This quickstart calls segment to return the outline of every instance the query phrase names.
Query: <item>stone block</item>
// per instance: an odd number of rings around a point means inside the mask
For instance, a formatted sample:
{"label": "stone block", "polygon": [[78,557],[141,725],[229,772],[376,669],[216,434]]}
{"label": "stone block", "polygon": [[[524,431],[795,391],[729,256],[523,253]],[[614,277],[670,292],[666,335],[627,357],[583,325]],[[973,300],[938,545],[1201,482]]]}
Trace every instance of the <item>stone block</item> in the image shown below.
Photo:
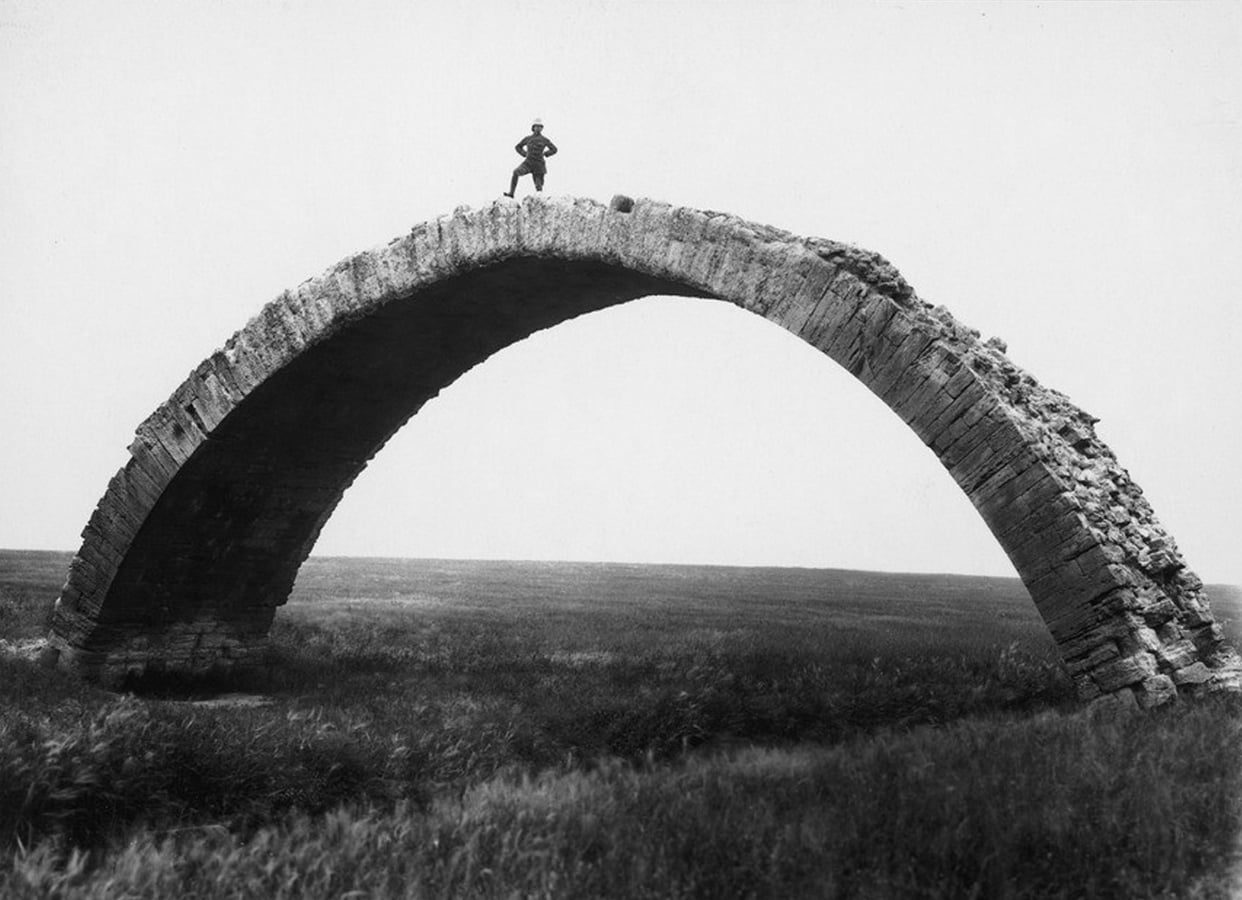
{"label": "stone block", "polygon": [[1106,639],[1105,643],[1101,644],[1084,656],[1067,660],[1067,666],[1071,674],[1086,673],[1090,672],[1107,662],[1119,658],[1121,654],[1115,642]]}
{"label": "stone block", "polygon": [[989,398],[985,398],[980,405],[973,408],[966,413],[962,420],[967,427],[965,432],[939,454],[941,462],[952,472],[967,476],[971,470],[966,460],[981,447],[990,445],[997,437],[999,431],[1012,429],[1013,425],[998,414],[984,414],[975,424],[969,421],[972,416],[980,410],[980,406],[988,405],[994,409],[995,403]]}
{"label": "stone block", "polygon": [[1157,659],[1162,659],[1163,645],[1155,631],[1145,624],[1140,624],[1132,630],[1129,637],[1123,641],[1122,646],[1124,651],[1131,652],[1142,650],[1156,653]]}
{"label": "stone block", "polygon": [[738,305],[748,309],[755,299],[753,295],[753,282],[748,288],[744,278],[745,274],[750,267],[754,251],[750,245],[736,240],[721,242],[715,261],[716,268],[707,281],[707,287],[712,293]]}
{"label": "stone block", "polygon": [[928,409],[927,414],[918,416],[910,423],[912,427],[926,445],[939,455],[969,428],[962,420],[986,395],[982,387],[973,385],[954,395],[950,388],[957,375],[953,374],[944,385],[936,409]]}
{"label": "stone block", "polygon": [[236,402],[230,394],[229,388],[211,370],[188,380],[186,393],[181,399],[183,410],[194,420],[200,431],[207,435],[211,434],[236,406]]}
{"label": "stone block", "polygon": [[[1035,577],[1046,575],[1052,568],[1046,551],[1046,539],[1038,532],[1017,532],[1012,530],[999,539],[1002,547],[1017,570]],[[992,520],[985,516],[985,520],[991,526]]]}
{"label": "stone block", "polygon": [[[789,307],[804,289],[807,282],[817,270],[825,268],[819,260],[809,253],[765,245],[757,248],[753,260],[763,271],[763,276],[751,310],[780,325],[783,318],[780,311]],[[679,239],[674,245],[679,254],[691,255],[698,243],[696,239],[687,243]],[[670,275],[680,281],[685,278],[685,270],[670,267]],[[821,278],[826,277],[827,273],[822,273]]]}
{"label": "stone block", "polygon": [[[517,255],[520,244],[518,225],[517,204],[496,202],[485,211],[480,223],[481,235],[481,253],[490,264]],[[601,232],[604,227],[604,219],[602,215],[596,219],[596,226]],[[405,249],[407,256],[412,256],[411,249],[408,243]],[[597,236],[597,244],[603,244],[602,238]]]}
{"label": "stone block", "polygon": [[871,381],[867,386],[878,396],[888,404],[895,397],[907,392],[912,370],[918,358],[934,340],[932,335],[914,325],[903,324],[909,331],[887,357],[879,361]]}
{"label": "stone block", "polygon": [[[418,224],[406,235],[408,262],[415,283],[420,286],[431,284],[447,276],[452,271],[452,263],[447,258],[446,249],[440,235],[441,224],[438,220]],[[331,297],[334,310],[339,314],[353,310],[358,306],[356,289],[351,274],[334,269],[327,273],[321,291],[326,296]],[[524,244],[524,217],[518,214],[515,230],[518,244]]]}
{"label": "stone block", "polygon": [[234,385],[236,396],[243,397],[249,394],[267,378],[270,372],[261,349],[256,349],[253,345],[262,339],[249,325],[231,337],[223,349],[222,354],[230,382]]}
{"label": "stone block", "polygon": [[1160,643],[1153,649],[1157,657],[1164,666],[1170,669],[1182,669],[1192,664],[1198,657],[1198,651],[1194,643],[1188,639],[1184,638],[1167,644]]}
{"label": "stone block", "polygon": [[141,526],[150,508],[158,498],[158,494],[149,491],[141,480],[133,477],[127,467],[116,473],[110,481],[104,496],[100,502],[100,507],[107,507],[110,518],[120,520],[131,538]]}
{"label": "stone block", "polygon": [[1188,685],[1203,684],[1209,682],[1213,676],[1213,672],[1202,661],[1197,661],[1172,672],[1172,680],[1178,685]]}
{"label": "stone block", "polygon": [[804,276],[793,293],[777,298],[771,303],[765,317],[797,335],[806,328],[808,320],[817,313],[822,303],[833,301],[828,295],[830,285],[835,273],[830,266],[815,260],[807,260]]}
{"label": "stone block", "polygon": [[105,597],[115,575],[115,568],[105,562],[97,564],[90,559],[91,551],[83,546],[71,561],[67,581],[79,594],[75,607],[76,612],[83,617],[96,617],[101,609]]}
{"label": "stone block", "polygon": [[951,401],[945,389],[950,375],[933,368],[925,368],[922,377],[922,382],[906,395],[890,404],[892,409],[919,435],[920,439],[925,439],[914,423],[921,421],[934,421],[945,409]]}
{"label": "stone block", "polygon": [[[464,205],[455,209],[444,230],[442,236],[447,246],[446,253],[451,261],[455,271],[467,270],[480,264],[485,258],[487,243],[486,229],[483,224],[486,214]],[[381,288],[385,300],[392,298],[393,292],[384,276],[380,254],[375,252],[376,272],[380,277]],[[559,235],[565,243],[572,243],[577,237],[577,228],[567,230]]]}
{"label": "stone block", "polygon": [[1153,656],[1146,652],[1139,652],[1103,664],[1091,674],[1103,693],[1111,693],[1125,687],[1133,685],[1157,674],[1157,668]]}
{"label": "stone block", "polygon": [[830,352],[830,347],[852,339],[859,329],[854,320],[862,314],[865,306],[865,287],[851,277],[838,272],[834,277],[821,303],[803,327],[799,336],[840,363],[841,357]]}
{"label": "stone block", "polygon": [[1077,632],[1068,633],[1057,636],[1062,655],[1066,658],[1073,658],[1084,654],[1106,642],[1114,642],[1119,643],[1127,638],[1138,624],[1125,614],[1109,614],[1094,610],[1095,618],[1090,626]]}
{"label": "stone block", "polygon": [[1141,707],[1149,709],[1165,704],[1177,698],[1177,689],[1172,679],[1166,675],[1158,674],[1145,679],[1142,683],[1141,689],[1135,692],[1136,698]]}
{"label": "stone block", "polygon": [[964,421],[968,415],[987,395],[985,388],[976,382],[972,382],[961,388],[955,396],[951,387],[958,378],[962,371],[966,371],[965,367],[958,373],[951,377],[945,391],[953,398],[943,410],[940,416],[928,424],[920,436],[931,449],[939,455],[964,434],[971,426]]}
{"label": "stone block", "polygon": [[885,371],[895,352],[913,335],[917,332],[917,321],[907,310],[894,303],[894,313],[887,325],[884,345],[876,350],[873,358],[874,370],[876,374]]}
{"label": "stone block", "polygon": [[93,542],[102,544],[100,549],[110,558],[115,558],[119,565],[140,527],[120,512],[117,504],[107,494],[93,512],[83,533],[83,537]]}
{"label": "stone block", "polygon": [[868,358],[876,357],[887,349],[888,343],[887,337],[890,324],[901,312],[900,307],[892,300],[879,293],[872,293],[867,299],[863,326],[859,335],[859,342]]}

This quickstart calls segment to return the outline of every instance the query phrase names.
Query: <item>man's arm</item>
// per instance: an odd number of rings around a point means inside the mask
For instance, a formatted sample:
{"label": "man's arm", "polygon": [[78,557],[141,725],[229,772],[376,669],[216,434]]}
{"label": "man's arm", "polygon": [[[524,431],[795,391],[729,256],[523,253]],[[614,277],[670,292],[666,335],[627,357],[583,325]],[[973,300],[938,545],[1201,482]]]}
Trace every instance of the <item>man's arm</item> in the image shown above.
{"label": "man's arm", "polygon": [[556,146],[548,139],[547,144],[544,156],[550,156],[554,155],[558,152]]}
{"label": "man's arm", "polygon": [[521,156],[525,157],[526,153],[525,146],[527,142],[528,138],[523,138],[515,147],[516,152]]}

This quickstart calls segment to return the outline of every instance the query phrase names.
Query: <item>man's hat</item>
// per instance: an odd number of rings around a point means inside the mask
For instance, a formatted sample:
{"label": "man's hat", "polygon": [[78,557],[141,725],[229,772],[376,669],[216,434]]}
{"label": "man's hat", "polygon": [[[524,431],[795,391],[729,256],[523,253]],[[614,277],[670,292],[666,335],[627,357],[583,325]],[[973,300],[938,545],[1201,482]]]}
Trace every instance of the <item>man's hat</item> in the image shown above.
{"label": "man's hat", "polygon": [[532,123],[532,127],[537,126],[543,126],[543,122],[541,118],[536,117]]}

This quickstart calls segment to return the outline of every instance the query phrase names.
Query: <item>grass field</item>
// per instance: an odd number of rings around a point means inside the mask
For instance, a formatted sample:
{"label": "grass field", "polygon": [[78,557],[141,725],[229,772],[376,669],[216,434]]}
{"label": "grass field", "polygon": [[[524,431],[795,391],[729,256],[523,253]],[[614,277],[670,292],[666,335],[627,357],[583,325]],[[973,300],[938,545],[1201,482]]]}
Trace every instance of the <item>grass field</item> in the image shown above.
{"label": "grass field", "polygon": [[[1230,897],[1242,816],[1242,701],[1224,697],[1152,711],[1102,714],[1081,710],[1033,607],[1017,580],[816,570],[550,563],[311,559],[274,628],[271,670],[224,684],[137,684],[140,694],[107,694],[10,656],[0,658],[0,897],[1013,897]],[[68,563],[66,554],[0,552],[0,639],[36,638]],[[1213,609],[1238,641],[1242,592],[1214,586]],[[221,690],[260,696],[263,706],[200,703]]]}

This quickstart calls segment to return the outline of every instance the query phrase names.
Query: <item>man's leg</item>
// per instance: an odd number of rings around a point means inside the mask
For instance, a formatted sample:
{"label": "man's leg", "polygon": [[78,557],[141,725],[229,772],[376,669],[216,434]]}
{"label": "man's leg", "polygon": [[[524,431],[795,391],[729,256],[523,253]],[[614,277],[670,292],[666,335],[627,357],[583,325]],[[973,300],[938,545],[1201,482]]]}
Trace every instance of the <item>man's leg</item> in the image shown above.
{"label": "man's leg", "polygon": [[542,192],[544,184],[544,173],[536,171],[532,173],[532,175],[534,182],[535,188],[537,192]]}
{"label": "man's leg", "polygon": [[517,184],[520,176],[530,173],[532,170],[528,161],[525,161],[514,170],[512,176],[510,189],[505,195],[513,198],[515,193]]}

